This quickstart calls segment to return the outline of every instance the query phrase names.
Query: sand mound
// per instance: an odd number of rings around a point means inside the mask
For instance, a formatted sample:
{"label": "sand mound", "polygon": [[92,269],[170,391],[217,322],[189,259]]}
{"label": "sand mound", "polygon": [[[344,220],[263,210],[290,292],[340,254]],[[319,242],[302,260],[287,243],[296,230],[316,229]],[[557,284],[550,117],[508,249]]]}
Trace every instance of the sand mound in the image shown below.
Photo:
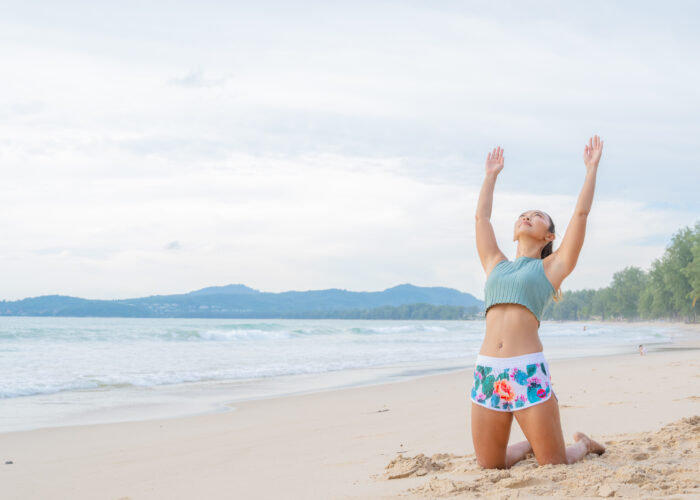
{"label": "sand mound", "polygon": [[409,457],[399,456],[390,462],[385,468],[385,475],[387,479],[397,479],[415,476],[424,476],[430,472],[444,470],[450,470],[452,465],[451,459],[462,458],[451,454],[435,454],[430,457],[420,454],[413,457]]}
{"label": "sand mound", "polygon": [[442,497],[463,498],[484,497],[504,498],[553,497],[621,497],[644,498],[672,496],[676,498],[700,498],[700,416],[693,416],[670,423],[654,433],[623,434],[606,441],[606,452],[600,456],[591,453],[578,463],[571,465],[551,465],[539,466],[532,454],[508,470],[484,469],[478,465],[474,455],[462,456],[446,454],[435,454],[430,457],[420,454],[414,457],[399,456],[385,467],[385,479],[396,479],[427,475],[426,483],[406,490],[406,494],[426,498]]}

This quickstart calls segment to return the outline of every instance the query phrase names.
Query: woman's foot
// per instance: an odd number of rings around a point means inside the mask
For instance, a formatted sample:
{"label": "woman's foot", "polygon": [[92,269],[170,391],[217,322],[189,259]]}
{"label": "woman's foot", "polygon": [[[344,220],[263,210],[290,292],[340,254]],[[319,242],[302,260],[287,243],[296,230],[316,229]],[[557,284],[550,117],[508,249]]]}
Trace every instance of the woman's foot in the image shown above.
{"label": "woman's foot", "polygon": [[605,451],[605,447],[599,443],[591,439],[586,435],[580,432],[574,432],[573,437],[575,442],[581,441],[585,443],[587,448],[587,453],[594,453],[601,456]]}
{"label": "woman's foot", "polygon": [[506,452],[506,468],[509,468],[516,463],[524,459],[527,455],[533,451],[531,446],[529,442],[526,440],[508,446]]}

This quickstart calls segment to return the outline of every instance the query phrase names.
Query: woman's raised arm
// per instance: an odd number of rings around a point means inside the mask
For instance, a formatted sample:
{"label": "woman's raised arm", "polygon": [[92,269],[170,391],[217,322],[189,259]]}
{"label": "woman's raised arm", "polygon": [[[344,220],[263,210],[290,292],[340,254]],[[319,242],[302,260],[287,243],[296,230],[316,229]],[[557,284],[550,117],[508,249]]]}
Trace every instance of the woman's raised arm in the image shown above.
{"label": "woman's raised arm", "polygon": [[492,225],[490,221],[493,199],[493,194],[498,173],[503,169],[504,163],[503,150],[499,147],[493,149],[493,152],[487,155],[485,170],[485,178],[482,185],[477,206],[475,222],[476,228],[476,238],[477,250],[483,267],[487,275],[498,262],[507,258],[498,247]]}
{"label": "woman's raised arm", "polygon": [[598,165],[602,154],[603,142],[596,134],[584,148],[584,161],[586,168],[586,177],[571,220],[559,248],[552,254],[553,260],[551,267],[555,279],[562,280],[574,270],[584,241],[587,219],[592,206]]}

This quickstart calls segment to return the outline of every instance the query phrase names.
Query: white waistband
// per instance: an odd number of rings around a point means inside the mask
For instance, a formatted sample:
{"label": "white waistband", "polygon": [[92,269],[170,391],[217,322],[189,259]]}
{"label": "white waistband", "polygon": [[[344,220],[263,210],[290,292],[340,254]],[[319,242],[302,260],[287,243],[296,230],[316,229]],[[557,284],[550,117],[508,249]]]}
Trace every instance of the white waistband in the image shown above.
{"label": "white waistband", "polygon": [[523,355],[511,357],[495,357],[478,354],[476,361],[476,364],[481,365],[504,367],[510,367],[523,364],[542,363],[548,364],[542,351],[538,352]]}

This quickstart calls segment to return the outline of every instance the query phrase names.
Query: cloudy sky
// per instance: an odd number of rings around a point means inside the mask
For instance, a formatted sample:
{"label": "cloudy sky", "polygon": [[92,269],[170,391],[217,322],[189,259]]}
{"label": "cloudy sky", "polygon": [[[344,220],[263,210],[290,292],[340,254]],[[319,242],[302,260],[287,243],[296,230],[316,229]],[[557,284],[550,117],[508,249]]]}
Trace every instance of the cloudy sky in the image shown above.
{"label": "cloudy sky", "polygon": [[239,282],[263,291],[339,288],[358,291],[382,290],[402,283],[452,287],[483,299],[484,273],[475,250],[474,215],[487,152],[498,144],[505,149],[505,167],[497,181],[492,220],[501,250],[514,259],[513,224],[521,211],[538,208],[552,214],[561,241],[584,179],[583,148],[590,135],[599,134],[606,141],[586,238],[576,269],[564,282],[563,289],[607,287],[614,273],[631,264],[645,269],[662,254],[674,233],[700,219],[700,95],[699,36],[692,22],[700,14],[694,2],[497,2],[301,2],[138,2],[3,2],[0,20],[0,163],[2,300],[57,293],[96,298],[115,298],[184,292],[206,286]]}

